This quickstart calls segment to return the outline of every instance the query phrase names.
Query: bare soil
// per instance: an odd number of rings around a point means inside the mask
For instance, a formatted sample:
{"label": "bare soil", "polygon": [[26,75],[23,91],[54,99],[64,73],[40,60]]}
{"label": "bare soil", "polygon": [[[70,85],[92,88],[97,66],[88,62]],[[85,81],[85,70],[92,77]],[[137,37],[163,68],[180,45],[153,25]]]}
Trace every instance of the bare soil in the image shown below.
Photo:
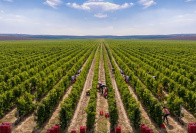
{"label": "bare soil", "polygon": [[118,115],[119,117],[118,122],[118,126],[121,126],[121,129],[122,133],[124,133],[133,132],[134,130],[134,128],[130,125],[131,123],[128,117],[123,103],[121,97],[116,83],[115,76],[112,72],[112,66],[108,56],[107,57],[107,61],[109,69],[110,77],[111,77],[112,85],[115,91],[115,97],[117,105],[118,111]]}
{"label": "bare soil", "polygon": [[72,132],[70,131],[74,128],[76,128],[76,131],[79,132],[80,126],[86,126],[87,116],[86,112],[85,111],[86,107],[87,109],[89,98],[90,100],[90,96],[86,96],[86,92],[87,90],[92,88],[92,84],[94,73],[95,65],[96,61],[95,57],[94,59],[91,66],[85,82],[81,96],[75,112],[73,117],[70,123],[70,126],[68,128],[68,132]]}
{"label": "bare soil", "polygon": [[18,119],[15,117],[16,111],[17,113],[17,109],[15,106],[15,108],[3,117],[0,121],[0,123],[4,122],[8,122],[12,124],[13,126],[13,123]]}
{"label": "bare soil", "polygon": [[15,133],[31,133],[36,125],[36,121],[35,123],[33,113],[31,116],[25,119],[25,121],[24,121],[15,128],[12,132]]}
{"label": "bare soil", "polygon": [[[96,113],[95,128],[95,132],[98,133],[107,133],[108,130],[110,130],[110,125],[109,118],[105,118],[105,116],[100,116],[100,111],[103,110],[104,115],[105,113],[109,113],[108,108],[108,104],[107,99],[105,99],[101,92],[102,91],[98,92],[97,93],[97,106],[96,111],[97,115]],[[104,60],[103,62],[103,52],[101,51],[99,66],[99,82],[100,82],[105,85],[106,84],[105,79]]]}

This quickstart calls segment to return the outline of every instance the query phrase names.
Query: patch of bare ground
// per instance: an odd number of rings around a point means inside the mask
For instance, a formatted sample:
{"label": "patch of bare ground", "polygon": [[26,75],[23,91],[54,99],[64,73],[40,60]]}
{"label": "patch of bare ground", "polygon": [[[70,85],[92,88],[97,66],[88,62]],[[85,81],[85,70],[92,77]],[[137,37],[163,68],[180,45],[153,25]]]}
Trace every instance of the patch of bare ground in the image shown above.
{"label": "patch of bare ground", "polygon": [[20,124],[19,124],[17,128],[16,128],[11,132],[16,133],[31,133],[36,125],[36,121],[35,123],[34,118],[32,114],[31,116],[25,119],[25,121],[24,121]]}
{"label": "patch of bare ground", "polygon": [[94,73],[95,65],[96,61],[95,57],[94,59],[91,66],[85,82],[81,96],[78,104],[73,117],[70,123],[70,126],[68,128],[68,132],[72,132],[70,131],[74,128],[76,128],[76,131],[79,132],[80,126],[86,126],[87,116],[86,112],[85,111],[86,107],[87,109],[88,103],[88,102],[90,98],[89,96],[86,96],[86,92],[87,90],[92,88],[92,84]]}
{"label": "patch of bare ground", "polygon": [[[166,126],[166,131],[163,132],[173,133],[177,133],[178,132],[183,133],[187,133],[187,128],[184,127],[186,126],[181,125],[176,119],[171,116],[168,116],[169,124],[165,124]],[[119,67],[115,60],[113,56],[112,57],[115,63],[118,67],[119,69]],[[150,117],[148,118],[152,121],[153,121]],[[143,115],[146,116],[148,115]],[[154,127],[149,127],[152,128]],[[155,96],[154,98],[156,98]]]}
{"label": "patch of bare ground", "polygon": [[15,115],[17,112],[17,108],[16,107],[13,109],[3,117],[0,121],[0,123],[4,122],[8,122],[12,124],[12,126],[17,119],[15,116]]}
{"label": "patch of bare ground", "polygon": [[[101,92],[102,91],[98,92],[97,93],[97,106],[96,111],[97,115],[96,113],[95,128],[95,132],[98,133],[107,133],[108,130],[110,130],[110,125],[109,118],[105,118],[105,116],[100,116],[100,112],[102,109],[104,113],[109,113],[108,106],[108,104],[107,99],[105,99]],[[101,84],[106,84],[105,79],[104,60],[103,62],[103,52],[102,50],[100,55],[99,70],[99,82],[103,83]],[[102,46],[101,47],[102,49]]]}
{"label": "patch of bare ground", "polygon": [[182,109],[184,112],[184,117],[182,119],[184,122],[186,127],[187,127],[189,122],[196,122],[196,119],[186,108],[182,107]]}
{"label": "patch of bare ground", "polygon": [[120,95],[118,88],[116,83],[115,76],[112,72],[112,66],[108,56],[107,57],[107,62],[109,70],[110,76],[112,83],[112,85],[115,91],[115,97],[117,105],[118,111],[118,115],[119,117],[118,122],[118,126],[121,126],[121,129],[122,133],[134,132],[133,131],[133,129],[130,124],[130,121],[126,113],[126,111]]}

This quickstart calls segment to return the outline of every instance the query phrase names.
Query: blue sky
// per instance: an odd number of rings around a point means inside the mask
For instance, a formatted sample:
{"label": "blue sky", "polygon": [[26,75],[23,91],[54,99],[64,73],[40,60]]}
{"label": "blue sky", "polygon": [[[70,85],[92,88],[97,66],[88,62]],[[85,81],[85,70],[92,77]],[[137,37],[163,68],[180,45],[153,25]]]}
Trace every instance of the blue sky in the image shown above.
{"label": "blue sky", "polygon": [[0,33],[35,34],[62,35],[142,35],[171,34],[192,33],[196,33],[196,0],[0,0]]}

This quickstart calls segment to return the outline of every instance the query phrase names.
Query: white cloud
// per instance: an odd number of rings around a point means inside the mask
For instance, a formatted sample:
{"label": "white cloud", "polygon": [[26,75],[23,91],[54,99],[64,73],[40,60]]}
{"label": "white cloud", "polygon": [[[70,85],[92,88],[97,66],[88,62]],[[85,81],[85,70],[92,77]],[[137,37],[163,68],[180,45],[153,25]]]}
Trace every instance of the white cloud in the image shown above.
{"label": "white cloud", "polygon": [[91,0],[86,2],[85,2],[81,5],[80,5],[76,3],[67,3],[67,7],[68,6],[78,9],[87,10],[91,10],[91,11],[93,10],[103,12],[118,10],[123,9],[130,7],[134,5],[133,3],[125,3],[121,5],[116,4],[108,2],[103,2],[102,0],[96,1],[98,0],[94,1],[96,0]]}
{"label": "white cloud", "polygon": [[88,5],[82,4],[84,5],[79,5],[76,3],[67,3],[66,5],[77,9],[88,10],[90,10],[90,7],[86,6]]}
{"label": "white cloud", "polygon": [[96,14],[95,13],[94,17],[101,18],[106,18],[107,16],[107,14],[103,14],[100,13]]}
{"label": "white cloud", "polygon": [[44,3],[44,4],[52,7],[53,8],[57,8],[55,7],[63,2],[60,0],[46,0]]}
{"label": "white cloud", "polygon": [[153,0],[139,0],[139,4],[143,5],[145,9],[146,8],[147,8],[157,3]]}
{"label": "white cloud", "polygon": [[9,2],[13,2],[13,0],[3,0]]}
{"label": "white cloud", "polygon": [[108,15],[103,12],[107,12],[112,11],[128,8],[134,5],[133,3],[125,3],[121,5],[116,4],[114,3],[108,2],[104,2],[104,0],[89,0],[80,5],[76,3],[67,3],[66,5],[76,9],[84,10],[94,12],[94,17],[101,18],[106,18],[107,16]]}

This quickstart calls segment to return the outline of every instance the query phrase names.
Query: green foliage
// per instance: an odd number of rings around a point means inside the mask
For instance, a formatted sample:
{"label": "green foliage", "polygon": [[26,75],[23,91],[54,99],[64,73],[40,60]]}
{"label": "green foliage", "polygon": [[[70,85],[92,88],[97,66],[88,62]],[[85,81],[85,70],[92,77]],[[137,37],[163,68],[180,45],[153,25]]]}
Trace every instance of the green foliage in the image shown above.
{"label": "green foliage", "polygon": [[[1,75],[3,75],[3,81],[5,77],[7,81],[1,82],[0,80],[0,87],[1,85],[0,92],[1,92],[0,96],[2,96],[0,108],[0,117],[4,116],[4,112],[8,111],[17,104],[18,99],[22,96],[27,92],[32,93],[37,90],[38,91],[34,94],[39,100],[49,92],[60,79],[63,75],[64,77],[62,70],[68,72],[77,61],[88,51],[93,48],[96,44],[94,40],[79,40],[65,41],[67,40],[59,41],[53,41],[44,41],[38,42],[40,41],[10,42],[12,43],[6,42],[0,44],[1,45],[6,56],[10,56],[10,58],[5,58],[8,60],[1,60],[2,62],[0,66],[2,68],[0,71]],[[62,97],[64,93],[64,84],[61,83],[59,85],[61,89],[58,89],[57,93],[59,94],[58,97]],[[53,81],[53,86],[50,86],[50,88],[47,88],[47,82],[42,81]],[[53,80],[49,80],[49,75],[55,79]],[[70,80],[66,80],[68,86],[70,85]],[[75,72],[73,68],[71,73]],[[19,55],[15,54],[20,51]],[[15,60],[11,61],[13,57]],[[78,67],[82,63],[79,63]],[[14,54],[11,53],[14,51]],[[12,47],[9,46],[12,45]],[[14,49],[11,48],[14,47]]]}
{"label": "green foliage", "polygon": [[[195,112],[196,104],[194,99],[195,94],[196,96],[194,81],[196,76],[192,74],[196,74],[195,65],[193,58],[195,58],[191,52],[195,51],[195,42],[173,42],[167,41],[163,42],[159,41],[151,41],[129,40],[107,40],[112,50],[116,54],[113,54],[117,62],[122,62],[116,58],[120,57],[123,63],[124,61],[131,70],[144,84],[156,97],[157,93],[156,88],[157,83],[161,83],[169,93],[174,92],[177,97],[183,100],[183,105],[187,107],[190,110]],[[150,80],[147,79],[147,75],[156,76],[156,80],[153,84],[153,90],[152,88]],[[133,81],[129,80],[131,84],[134,88],[137,84],[135,78],[132,78]],[[120,66],[125,70],[124,64]],[[135,91],[141,94],[141,91],[137,90]],[[145,74],[150,71],[150,74]],[[181,59],[181,55],[182,57],[184,59]],[[177,111],[176,109],[172,111]],[[172,44],[172,48],[170,47]],[[182,54],[187,53],[184,55]]]}
{"label": "green foliage", "polygon": [[19,116],[24,116],[29,113],[30,113],[35,109],[35,105],[33,103],[34,96],[30,95],[32,94],[27,93],[26,92],[23,96],[18,99],[17,104],[17,111],[19,112]]}
{"label": "green foliage", "polygon": [[[38,123],[41,124],[50,116],[54,106],[63,95],[65,91],[70,84],[70,78],[83,63],[78,60],[94,46],[95,40],[43,40],[41,41],[5,41],[0,44],[1,61],[0,66],[0,117],[4,116],[5,112],[9,110],[16,105],[24,105],[28,107],[19,106],[18,108],[21,112],[20,114],[25,115],[29,113],[28,108],[37,104],[32,104],[32,99],[25,100],[25,95],[33,96],[32,92],[36,91],[35,96],[39,101],[44,96],[51,97],[42,100],[38,105],[37,109]],[[169,93],[175,93],[175,99],[170,98],[168,105],[175,116],[179,114],[177,105],[183,100],[183,105],[196,114],[196,88],[195,49],[196,49],[194,40],[190,42],[180,41],[167,41],[145,40],[106,40],[110,45],[114,56],[119,65],[130,77],[130,83],[134,89],[141,101],[146,101],[149,114],[157,123],[160,123],[161,118],[152,114],[154,113],[159,114],[161,105],[148,94],[157,95],[157,88],[159,83],[162,83],[166,90],[168,89]],[[137,104],[133,103],[129,104],[129,100],[131,96],[125,94],[129,93],[126,89],[127,86],[122,85],[119,78],[119,83],[122,88],[123,92],[120,92],[123,97],[123,101],[127,108],[126,109],[130,107],[128,116],[133,122],[138,120],[133,120],[140,117],[134,117],[132,112],[136,112],[134,116],[139,116],[137,112]],[[96,88],[91,89],[91,97],[89,103],[87,119],[87,124],[90,128],[94,125],[96,102]],[[77,102],[78,95],[81,94],[77,91],[74,91],[72,95],[70,96],[72,100]],[[62,81],[54,88],[54,86],[62,77]],[[70,107],[74,108],[77,103],[73,103]],[[156,75],[156,81],[151,77]],[[134,107],[135,111],[131,111],[131,107]],[[113,97],[112,92],[108,96]],[[110,60],[112,59],[110,53],[109,55]],[[84,79],[79,81],[84,83]],[[97,84],[96,79],[93,84]],[[78,85],[76,89],[81,89]],[[115,107],[110,109],[115,111]],[[147,74],[147,72],[151,72],[151,74]],[[115,102],[111,99],[111,103]]]}
{"label": "green foliage", "polygon": [[106,84],[108,93],[108,101],[109,109],[110,119],[110,123],[111,129],[115,129],[115,125],[117,124],[118,118],[118,113],[115,97],[115,92],[112,85],[111,80],[110,74],[109,73],[109,69],[107,63],[107,58],[105,52],[106,54],[105,48],[104,46],[104,49],[102,49],[104,61],[105,75]]}
{"label": "green foliage", "polygon": [[193,73],[191,71],[188,75],[188,77],[193,83],[195,80],[195,78]]}
{"label": "green foliage", "polygon": [[[128,66],[124,63],[125,62],[127,63],[127,61],[124,61],[124,62],[117,56],[116,52],[115,50],[115,54],[113,51],[112,53],[114,57],[118,64],[125,73],[127,75],[130,77],[130,83],[135,90],[138,96],[142,101],[147,108],[147,110],[150,116],[154,119],[157,124],[161,124],[162,122],[162,111],[161,104],[159,104],[158,100],[154,99],[149,90],[145,88],[145,87],[142,82],[140,82],[136,76],[135,77],[134,73],[137,72],[137,67],[132,66],[134,67],[131,68],[135,70],[134,72],[130,70]],[[131,111],[131,110],[136,112],[132,113],[129,114],[136,114],[133,116],[139,116],[137,117],[133,117],[132,115],[132,118],[138,118],[133,121],[134,125],[134,126],[138,128],[141,118],[140,114],[137,110],[137,107],[136,110],[135,110],[127,105],[131,105],[126,102],[135,101],[134,103],[136,103],[135,99],[132,96],[128,90],[127,90],[128,88],[123,79],[118,69],[115,65],[114,61],[112,59],[112,63],[115,69],[115,75],[117,84],[121,94],[121,96],[127,110]],[[134,104],[138,106],[138,110],[139,108],[139,104]],[[156,89],[154,92],[158,93],[157,92],[157,87]],[[155,80],[150,81],[153,82],[155,82]],[[129,100],[132,98],[134,100]],[[156,84],[155,84],[156,86],[158,85]],[[125,85],[122,84],[124,83]],[[109,51],[108,53],[110,53]],[[155,109],[156,107],[156,111]],[[131,62],[130,63],[131,65]]]}
{"label": "green foliage", "polygon": [[164,87],[168,87],[168,82],[169,84],[168,78],[164,76],[161,81],[161,82]]}
{"label": "green foliage", "polygon": [[[72,117],[77,104],[85,82],[86,76],[87,78],[88,71],[90,67],[94,57],[95,51],[94,49],[93,51],[89,58],[87,62],[76,81],[72,88],[71,92],[68,97],[64,101],[61,105],[60,118],[59,117],[60,123],[62,128],[64,128],[68,126],[69,122]],[[83,62],[85,61],[87,57],[85,58],[84,59],[85,55],[84,57],[79,60]],[[74,67],[73,66],[74,70],[77,70],[82,66],[74,65],[79,67],[76,68]],[[81,65],[83,64],[82,62]]]}
{"label": "green foliage", "polygon": [[[139,128],[139,125],[141,121],[141,113],[139,109],[139,103],[136,102],[135,98],[133,98],[129,91],[127,84],[125,82],[123,77],[122,77],[120,72],[115,64],[113,60],[111,60],[112,65],[115,70],[115,77],[118,88],[120,92],[121,97],[127,111],[129,119],[132,121],[133,125],[135,128]],[[111,53],[109,51],[107,47],[106,48],[106,49],[109,55],[109,57],[111,57]],[[127,73],[128,69],[126,68],[124,68],[125,66],[123,67],[124,72]],[[130,78],[134,78],[132,77],[134,76],[130,75],[129,74]],[[122,64],[119,64],[123,66],[123,62]],[[130,73],[134,74],[131,72],[130,72]]]}
{"label": "green foliage", "polygon": [[[90,54],[90,58],[92,62],[93,54],[91,54],[92,49],[94,49],[94,45],[92,48],[87,51],[81,58],[79,58],[73,62],[78,62],[73,65],[74,66],[69,66],[69,63],[72,63],[72,60],[71,60],[65,64],[70,67],[66,67],[68,71],[66,76],[64,77],[63,78],[59,84],[58,82],[58,86],[54,88],[52,88],[46,98],[42,100],[40,105],[38,105],[37,114],[36,113],[37,118],[37,122],[38,126],[42,125],[46,120],[52,113],[54,109],[53,107],[57,104],[58,100],[62,98],[63,94],[67,88],[68,88],[71,83],[71,81],[69,78],[76,73],[76,69],[77,71],[83,64]],[[77,88],[73,89],[72,87],[73,92],[69,96],[69,100],[67,101],[71,101],[73,102],[72,106],[75,106],[77,102],[77,100],[75,99],[79,98],[78,92],[80,92],[81,88],[81,87],[79,88],[77,83],[84,82],[82,78],[85,78],[81,75],[83,74],[80,75],[81,78],[78,78],[76,83],[73,85]],[[53,79],[51,75],[50,77],[46,83],[47,84],[51,85],[52,82],[53,84]],[[83,52],[76,56],[78,56],[80,57],[82,53],[86,51],[83,51]],[[64,84],[66,79],[67,80],[68,80],[67,84]],[[70,97],[74,98],[70,100]],[[66,118],[71,118],[67,116],[66,116]],[[70,112],[67,113],[70,114]],[[61,117],[60,119],[62,119]],[[89,64],[88,65],[89,67]]]}
{"label": "green foliage", "polygon": [[170,93],[167,99],[167,106],[170,111],[170,113],[174,115],[179,117],[180,115],[180,106],[183,102],[182,99],[178,98],[174,93]]}
{"label": "green foliage", "polygon": [[31,82],[30,80],[31,84],[31,88],[32,87],[35,89],[38,84],[39,81],[38,80],[36,77],[31,78]]}
{"label": "green foliage", "polygon": [[92,87],[90,91],[90,98],[89,100],[87,109],[85,110],[87,114],[87,119],[86,126],[87,124],[87,129],[91,129],[94,125],[96,117],[96,113],[97,99],[97,82],[99,77],[98,73],[99,75],[99,65],[100,53],[100,49],[98,46],[98,54],[97,54],[95,67],[94,74],[93,78]]}

